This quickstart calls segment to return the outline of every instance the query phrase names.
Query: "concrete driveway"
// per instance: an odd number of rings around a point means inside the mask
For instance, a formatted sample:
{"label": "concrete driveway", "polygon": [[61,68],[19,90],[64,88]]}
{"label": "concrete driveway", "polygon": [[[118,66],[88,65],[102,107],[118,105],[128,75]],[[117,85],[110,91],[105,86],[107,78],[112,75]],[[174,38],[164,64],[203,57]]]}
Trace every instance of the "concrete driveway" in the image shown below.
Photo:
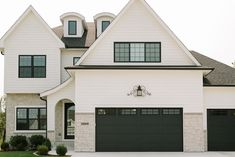
{"label": "concrete driveway", "polygon": [[72,157],[235,157],[235,152],[211,152],[195,153],[191,153],[173,152],[126,152],[113,152],[103,153],[105,152],[99,153],[100,152],[92,153],[82,153],[68,152],[69,155],[72,155]]}

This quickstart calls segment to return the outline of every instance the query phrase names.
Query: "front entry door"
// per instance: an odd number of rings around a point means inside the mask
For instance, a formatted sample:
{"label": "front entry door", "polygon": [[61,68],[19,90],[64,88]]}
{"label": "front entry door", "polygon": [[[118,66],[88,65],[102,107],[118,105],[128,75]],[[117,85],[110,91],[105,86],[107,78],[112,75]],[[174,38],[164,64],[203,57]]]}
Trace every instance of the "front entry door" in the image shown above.
{"label": "front entry door", "polygon": [[64,138],[67,139],[74,139],[75,127],[75,105],[72,103],[65,103],[64,108],[64,125],[65,123],[64,128],[65,126],[64,131]]}

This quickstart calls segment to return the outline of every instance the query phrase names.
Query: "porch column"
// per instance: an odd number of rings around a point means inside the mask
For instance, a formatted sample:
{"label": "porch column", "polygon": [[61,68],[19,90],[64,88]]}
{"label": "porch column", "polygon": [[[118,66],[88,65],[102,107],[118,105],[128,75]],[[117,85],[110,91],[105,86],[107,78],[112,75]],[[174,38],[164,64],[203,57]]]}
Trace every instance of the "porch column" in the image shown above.
{"label": "porch column", "polygon": [[54,145],[55,139],[55,110],[56,102],[49,101],[51,100],[49,99],[48,98],[47,109],[47,136],[51,141]]}

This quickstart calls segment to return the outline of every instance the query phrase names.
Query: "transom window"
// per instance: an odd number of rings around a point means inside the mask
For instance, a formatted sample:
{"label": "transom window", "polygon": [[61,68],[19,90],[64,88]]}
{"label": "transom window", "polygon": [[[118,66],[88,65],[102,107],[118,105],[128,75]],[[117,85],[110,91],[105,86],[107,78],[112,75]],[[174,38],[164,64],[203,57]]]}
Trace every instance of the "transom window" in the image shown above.
{"label": "transom window", "polygon": [[75,65],[80,59],[80,57],[73,57],[73,65]]}
{"label": "transom window", "polygon": [[44,55],[20,55],[19,58],[19,78],[45,78],[46,76],[46,56]]}
{"label": "transom window", "polygon": [[118,42],[114,43],[114,61],[117,62],[161,62],[161,43],[159,42],[148,42],[144,43],[144,42],[135,43],[125,42],[127,43],[121,42]]}
{"label": "transom window", "polygon": [[77,35],[77,21],[68,21],[68,34],[71,35]]}
{"label": "transom window", "polygon": [[16,115],[16,130],[46,130],[46,124],[47,119],[46,112],[46,108],[17,108]]}
{"label": "transom window", "polygon": [[110,21],[102,21],[102,31],[103,33],[110,24]]}

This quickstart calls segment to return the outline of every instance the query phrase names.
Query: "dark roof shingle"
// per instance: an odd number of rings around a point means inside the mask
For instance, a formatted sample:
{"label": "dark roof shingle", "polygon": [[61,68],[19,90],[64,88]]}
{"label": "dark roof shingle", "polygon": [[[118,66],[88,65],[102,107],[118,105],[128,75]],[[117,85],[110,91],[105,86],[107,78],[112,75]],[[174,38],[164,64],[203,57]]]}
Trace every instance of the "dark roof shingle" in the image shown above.
{"label": "dark roof shingle", "polygon": [[87,48],[91,46],[95,40],[96,38],[95,34],[96,34],[95,28],[95,24],[92,22],[87,22],[87,30],[86,30],[81,38],[76,38],[64,37],[63,34],[63,26],[59,26],[52,29],[55,33],[64,43],[67,49],[68,48]]}
{"label": "dark roof shingle", "polygon": [[213,67],[214,69],[213,71],[204,77],[204,85],[207,86],[235,86],[235,68],[232,67],[220,62],[194,51],[191,51],[192,55],[199,61],[202,66]]}

